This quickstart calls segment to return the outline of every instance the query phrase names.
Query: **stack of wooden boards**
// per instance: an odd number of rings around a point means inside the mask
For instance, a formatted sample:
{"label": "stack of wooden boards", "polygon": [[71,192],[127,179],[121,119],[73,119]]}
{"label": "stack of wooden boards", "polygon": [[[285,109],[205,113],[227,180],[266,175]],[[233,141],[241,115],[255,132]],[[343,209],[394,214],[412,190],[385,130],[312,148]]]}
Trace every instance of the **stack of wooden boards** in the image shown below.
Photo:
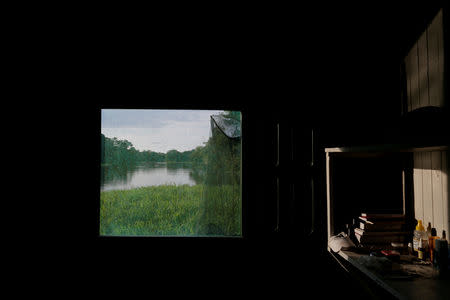
{"label": "stack of wooden boards", "polygon": [[405,224],[405,216],[402,214],[374,214],[362,213],[359,217],[359,228],[354,229],[356,239],[364,246],[369,246],[383,248],[390,248],[391,243],[406,243],[410,234],[411,233],[404,230]]}

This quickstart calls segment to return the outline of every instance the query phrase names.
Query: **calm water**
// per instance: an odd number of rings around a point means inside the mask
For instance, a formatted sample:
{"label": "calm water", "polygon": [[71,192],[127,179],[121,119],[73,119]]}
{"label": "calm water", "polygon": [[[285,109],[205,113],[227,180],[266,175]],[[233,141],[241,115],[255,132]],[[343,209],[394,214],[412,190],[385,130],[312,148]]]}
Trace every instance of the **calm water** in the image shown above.
{"label": "calm water", "polygon": [[191,169],[185,165],[181,164],[174,164],[158,163],[151,165],[139,165],[132,168],[122,169],[107,167],[101,167],[101,191],[130,189],[138,187],[162,185],[166,184],[185,185],[183,184],[193,185],[197,184],[190,174]]}

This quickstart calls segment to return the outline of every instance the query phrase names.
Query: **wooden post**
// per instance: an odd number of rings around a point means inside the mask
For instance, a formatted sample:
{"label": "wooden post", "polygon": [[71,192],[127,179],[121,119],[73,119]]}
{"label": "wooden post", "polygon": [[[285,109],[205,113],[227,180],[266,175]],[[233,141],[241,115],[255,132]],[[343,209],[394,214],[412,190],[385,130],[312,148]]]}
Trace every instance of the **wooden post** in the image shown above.
{"label": "wooden post", "polygon": [[332,210],[332,201],[331,172],[331,168],[330,155],[327,151],[326,156],[326,174],[327,196],[327,225],[328,239],[334,234],[333,215],[331,208]]}

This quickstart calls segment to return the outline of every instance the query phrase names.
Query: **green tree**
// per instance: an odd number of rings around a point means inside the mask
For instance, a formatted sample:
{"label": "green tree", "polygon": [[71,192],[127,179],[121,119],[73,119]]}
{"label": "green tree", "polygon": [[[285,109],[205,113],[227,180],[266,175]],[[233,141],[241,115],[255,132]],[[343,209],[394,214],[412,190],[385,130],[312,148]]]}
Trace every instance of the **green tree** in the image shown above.
{"label": "green tree", "polygon": [[225,111],[225,113],[223,115],[226,117],[231,118],[236,120],[241,121],[241,113],[238,111]]}
{"label": "green tree", "polygon": [[179,162],[180,160],[180,152],[176,150],[169,150],[166,155],[166,161],[169,162]]}

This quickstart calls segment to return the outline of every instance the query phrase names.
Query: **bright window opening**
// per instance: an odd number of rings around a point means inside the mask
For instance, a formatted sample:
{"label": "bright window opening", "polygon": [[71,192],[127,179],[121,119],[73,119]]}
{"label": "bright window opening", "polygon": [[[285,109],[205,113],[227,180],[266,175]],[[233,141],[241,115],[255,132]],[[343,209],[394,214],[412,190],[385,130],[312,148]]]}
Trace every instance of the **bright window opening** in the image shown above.
{"label": "bright window opening", "polygon": [[100,236],[242,236],[241,161],[241,113],[236,111],[188,110],[153,110],[101,109],[101,171],[100,194]]}

